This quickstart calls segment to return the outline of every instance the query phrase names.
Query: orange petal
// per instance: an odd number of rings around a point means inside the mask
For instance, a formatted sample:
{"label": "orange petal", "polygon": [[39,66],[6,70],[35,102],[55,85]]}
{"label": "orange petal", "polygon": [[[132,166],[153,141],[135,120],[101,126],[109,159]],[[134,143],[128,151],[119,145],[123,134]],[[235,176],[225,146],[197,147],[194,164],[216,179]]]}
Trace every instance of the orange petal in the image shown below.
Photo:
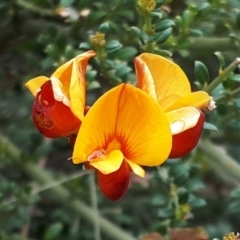
{"label": "orange petal", "polygon": [[171,133],[174,135],[182,132],[193,127],[197,124],[200,117],[200,111],[197,109],[193,107],[184,107],[182,108],[168,112],[166,115],[170,124]]}
{"label": "orange petal", "polygon": [[101,173],[106,174],[106,175],[117,171],[120,167],[124,158],[122,152],[118,150],[112,150],[108,155],[104,155],[105,157],[106,158],[100,157],[96,158],[91,161],[90,160],[90,165],[101,172]]}
{"label": "orange petal", "polygon": [[[165,109],[173,102],[179,98],[191,93],[191,90],[189,82],[185,74],[180,67],[176,64],[170,61],[165,58],[155,54],[144,53],[135,58],[135,66],[138,84],[141,89],[144,86],[151,86],[152,79],[153,79],[155,87],[155,91],[157,96],[158,101],[163,108]],[[145,88],[144,90],[151,93],[153,88],[151,87],[151,91]],[[149,70],[153,78],[149,77]]]}
{"label": "orange petal", "polygon": [[144,169],[137,164],[133,162],[126,159],[126,160],[128,163],[133,172],[137,175],[143,178],[145,177],[145,173]]}
{"label": "orange petal", "polygon": [[86,161],[88,157],[93,151],[104,149],[110,151],[117,149],[121,151],[128,160],[140,165],[153,166],[159,165],[165,161],[169,154],[171,147],[172,138],[168,121],[162,109],[154,99],[141,90],[129,84],[122,84],[109,91],[96,101],[89,111],[84,119],[77,137],[73,154],[73,162],[77,164]]}
{"label": "orange petal", "polygon": [[25,85],[35,98],[35,95],[36,97],[38,91],[39,91],[41,87],[45,82],[49,80],[50,79],[44,76],[40,76],[35,78],[34,78],[28,81]]}
{"label": "orange petal", "polygon": [[52,77],[54,77],[60,80],[62,84],[62,86],[63,94],[67,96],[66,97],[70,99],[72,112],[81,120],[83,119],[84,115],[85,102],[86,94],[86,77],[85,79],[87,65],[90,58],[96,55],[94,51],[88,51],[84,53],[79,55],[75,58],[67,62],[57,69],[52,75]]}
{"label": "orange petal", "polygon": [[115,201],[122,197],[125,193],[128,187],[129,183],[129,174],[131,171],[126,161],[122,161],[122,163],[120,167],[117,171],[110,174],[106,175],[97,170],[97,174],[98,184],[103,194],[109,199],[113,201]]}
{"label": "orange petal", "polygon": [[61,102],[59,102],[54,99],[51,81],[48,81],[43,84],[40,91],[37,94],[33,104],[32,115],[33,121],[37,129],[45,136],[51,138],[56,138],[66,136],[70,134],[76,133],[79,129],[80,123],[79,119],[74,116],[69,107],[68,107]]}
{"label": "orange petal", "polygon": [[199,92],[194,92],[185,96],[182,98],[178,100],[166,108],[165,111],[169,111],[183,107],[191,106],[200,109],[205,108],[209,103],[211,99],[211,95],[210,97],[207,92],[201,91],[197,91]]}
{"label": "orange petal", "polygon": [[169,156],[169,158],[178,158],[182,157],[187,154],[195,148],[200,138],[202,131],[204,123],[205,118],[202,112],[198,110],[197,109],[195,110],[199,111],[200,115],[197,122],[195,126],[184,131],[178,134],[174,135],[173,136],[173,143],[171,152]]}
{"label": "orange petal", "polygon": [[71,104],[71,109],[74,114],[81,120],[83,119],[84,115],[86,96],[86,70],[88,62],[90,58],[96,55],[97,54],[93,51],[88,51],[78,56],[74,61],[72,71],[70,86],[69,92]]}

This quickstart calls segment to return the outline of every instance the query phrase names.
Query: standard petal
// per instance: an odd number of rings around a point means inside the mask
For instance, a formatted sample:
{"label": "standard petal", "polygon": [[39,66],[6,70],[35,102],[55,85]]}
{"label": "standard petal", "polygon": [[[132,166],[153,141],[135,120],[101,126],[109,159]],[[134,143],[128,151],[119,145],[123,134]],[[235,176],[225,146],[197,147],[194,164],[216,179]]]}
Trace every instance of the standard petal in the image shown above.
{"label": "standard petal", "polygon": [[145,177],[145,173],[144,169],[137,164],[128,160],[126,160],[128,163],[133,172],[137,175],[143,178]]}
{"label": "standard petal", "polygon": [[204,108],[208,105],[212,98],[208,94],[207,92],[201,91],[197,91],[199,92],[194,92],[185,96],[182,98],[176,101],[165,109],[165,111],[169,111],[177,109],[183,107],[191,106],[200,109]]}
{"label": "standard petal", "polygon": [[141,90],[133,86],[126,84],[121,84],[105,94],[93,105],[84,119],[77,137],[73,154],[73,162],[78,163],[85,162],[88,156],[95,150],[108,149],[108,145],[111,145],[111,151],[115,149],[120,150],[127,159],[140,165],[153,166],[159,165],[165,161],[169,154],[171,147],[172,138],[168,121],[162,109],[154,99]]}
{"label": "standard petal", "polygon": [[122,163],[124,158],[122,152],[118,150],[113,150],[115,151],[111,151],[108,155],[103,155],[103,157],[100,157],[96,158],[91,161],[90,160],[90,165],[94,167],[94,168],[98,170],[102,173],[107,175],[108,174],[115,172],[119,169]]}
{"label": "standard petal", "polygon": [[172,135],[178,134],[188,129],[195,127],[200,117],[200,111],[197,109],[193,107],[184,107],[176,110],[171,111],[166,113],[166,115],[170,124],[171,133],[174,134]]}
{"label": "standard petal", "polygon": [[128,187],[129,183],[129,174],[131,171],[126,161],[123,161],[120,167],[117,171],[107,175],[103,174],[99,171],[97,171],[97,174],[98,184],[103,194],[109,199],[113,201],[115,201],[122,197],[125,193]]}
{"label": "standard petal", "polygon": [[40,76],[35,78],[34,78],[28,81],[25,85],[35,98],[35,95],[36,97],[38,91],[39,91],[41,87],[45,82],[49,80],[50,79],[44,76]]}
{"label": "standard petal", "polygon": [[[150,81],[148,76],[150,70],[155,86],[155,90],[157,95],[158,101],[163,108],[165,109],[174,101],[186,95],[191,93],[190,84],[185,74],[180,67],[176,64],[170,61],[165,58],[155,54],[145,53],[139,55],[135,60],[135,65],[138,81],[140,82],[140,86],[144,85],[143,81]],[[147,82],[145,85],[149,85]]]}
{"label": "standard petal", "polygon": [[97,54],[93,51],[88,51],[80,55],[75,58],[73,63],[70,84],[69,93],[71,104],[71,109],[74,114],[81,120],[83,119],[84,115],[86,96],[86,70],[88,62],[90,58],[96,55]]}

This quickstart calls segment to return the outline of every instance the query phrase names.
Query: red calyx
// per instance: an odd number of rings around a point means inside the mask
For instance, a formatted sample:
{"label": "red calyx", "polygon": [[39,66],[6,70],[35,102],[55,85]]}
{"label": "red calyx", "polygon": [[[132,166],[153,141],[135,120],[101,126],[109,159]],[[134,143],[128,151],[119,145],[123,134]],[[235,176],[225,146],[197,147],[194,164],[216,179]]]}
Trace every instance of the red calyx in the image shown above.
{"label": "red calyx", "polygon": [[200,138],[202,132],[205,119],[205,117],[203,113],[199,110],[200,114],[200,116],[198,120],[198,122],[195,127],[189,129],[181,133],[174,135],[173,134],[172,144],[172,148],[169,158],[178,158],[182,157],[192,151],[197,144]]}

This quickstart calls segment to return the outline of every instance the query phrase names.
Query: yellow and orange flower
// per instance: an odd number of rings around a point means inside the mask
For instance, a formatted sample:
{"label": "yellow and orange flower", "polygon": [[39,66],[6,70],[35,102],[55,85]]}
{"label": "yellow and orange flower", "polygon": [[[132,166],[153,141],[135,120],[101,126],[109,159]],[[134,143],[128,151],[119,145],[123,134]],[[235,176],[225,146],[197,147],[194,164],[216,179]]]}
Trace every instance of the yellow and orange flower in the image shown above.
{"label": "yellow and orange flower", "polygon": [[35,98],[32,111],[32,119],[37,129],[45,136],[51,138],[57,138],[73,134],[77,134],[82,120],[83,120],[85,108],[86,90],[86,81],[85,79],[86,69],[89,59],[95,55],[95,51],[89,51],[75,57],[58,68],[49,78],[45,76],[39,76],[28,81],[25,85],[31,92]]}
{"label": "yellow and orange flower", "polygon": [[202,131],[205,118],[201,110],[210,107],[209,105],[212,99],[207,93],[203,91],[191,92],[190,84],[185,74],[179,66],[163,57],[154,54],[144,53],[135,58],[135,66],[138,84],[138,87],[146,92],[160,104],[164,110],[169,121],[173,138],[173,143],[172,150],[168,158],[176,158],[184,156],[194,148],[198,142]]}
{"label": "yellow and orange flower", "polygon": [[117,200],[125,193],[128,186],[130,171],[141,177],[144,177],[145,173],[141,166],[157,166],[163,163],[167,158],[171,150],[172,142],[172,137],[168,121],[160,105],[151,97],[143,91],[133,86],[126,84],[121,84],[106,93],[98,99],[88,112],[83,121],[75,142],[72,159],[74,164],[86,163],[91,168],[95,169],[97,175],[99,187],[105,196],[112,200]]}

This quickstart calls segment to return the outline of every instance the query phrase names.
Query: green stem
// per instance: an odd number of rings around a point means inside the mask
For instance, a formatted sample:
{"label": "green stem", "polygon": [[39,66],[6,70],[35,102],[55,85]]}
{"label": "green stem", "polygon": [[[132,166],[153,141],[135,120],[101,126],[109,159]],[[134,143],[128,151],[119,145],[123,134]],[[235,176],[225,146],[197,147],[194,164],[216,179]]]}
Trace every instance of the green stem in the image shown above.
{"label": "green stem", "polygon": [[[145,24],[145,30],[148,35],[152,35],[153,34],[152,30],[152,26],[151,17],[148,13],[146,13],[144,18]],[[152,42],[148,42],[146,47],[146,51],[151,53],[152,51],[153,53],[153,44]]]}
{"label": "green stem", "polygon": [[42,9],[29,3],[30,2],[26,2],[23,0],[17,0],[16,3],[19,6],[26,9],[26,10],[31,11],[38,14],[45,16],[47,16],[52,17],[56,15],[53,10]]}
{"label": "green stem", "polygon": [[[56,186],[55,188],[51,188],[50,192],[55,199],[65,205],[70,209],[82,216],[87,221],[92,224],[97,220],[102,231],[112,239],[117,240],[136,240],[136,239],[122,230],[117,226],[103,217],[98,214],[93,210],[82,202],[82,201],[71,198],[71,194],[68,189],[62,186]],[[50,174],[34,164],[34,163],[27,161],[22,161],[21,158],[22,154],[20,150],[5,137],[0,134],[0,144],[3,145],[10,155],[10,156],[30,177],[36,181],[41,184],[46,185],[54,181]]]}
{"label": "green stem", "polygon": [[240,87],[236,89],[229,93],[222,95],[213,99],[217,102],[218,102],[231,98],[236,97],[234,96],[240,95]]}
{"label": "green stem", "polygon": [[208,157],[206,158],[208,162],[213,161],[212,167],[217,169],[223,169],[225,174],[229,176],[232,180],[234,180],[236,184],[240,184],[240,165],[222,149],[222,148],[215,145],[210,141],[205,139],[200,141],[198,146],[200,150],[204,152]]}
{"label": "green stem", "polygon": [[240,63],[240,58],[236,58],[231,64],[218,75],[219,76],[212,81],[214,82],[211,82],[205,90],[206,92],[210,93],[229,76],[233,71],[233,70],[237,68]]}

